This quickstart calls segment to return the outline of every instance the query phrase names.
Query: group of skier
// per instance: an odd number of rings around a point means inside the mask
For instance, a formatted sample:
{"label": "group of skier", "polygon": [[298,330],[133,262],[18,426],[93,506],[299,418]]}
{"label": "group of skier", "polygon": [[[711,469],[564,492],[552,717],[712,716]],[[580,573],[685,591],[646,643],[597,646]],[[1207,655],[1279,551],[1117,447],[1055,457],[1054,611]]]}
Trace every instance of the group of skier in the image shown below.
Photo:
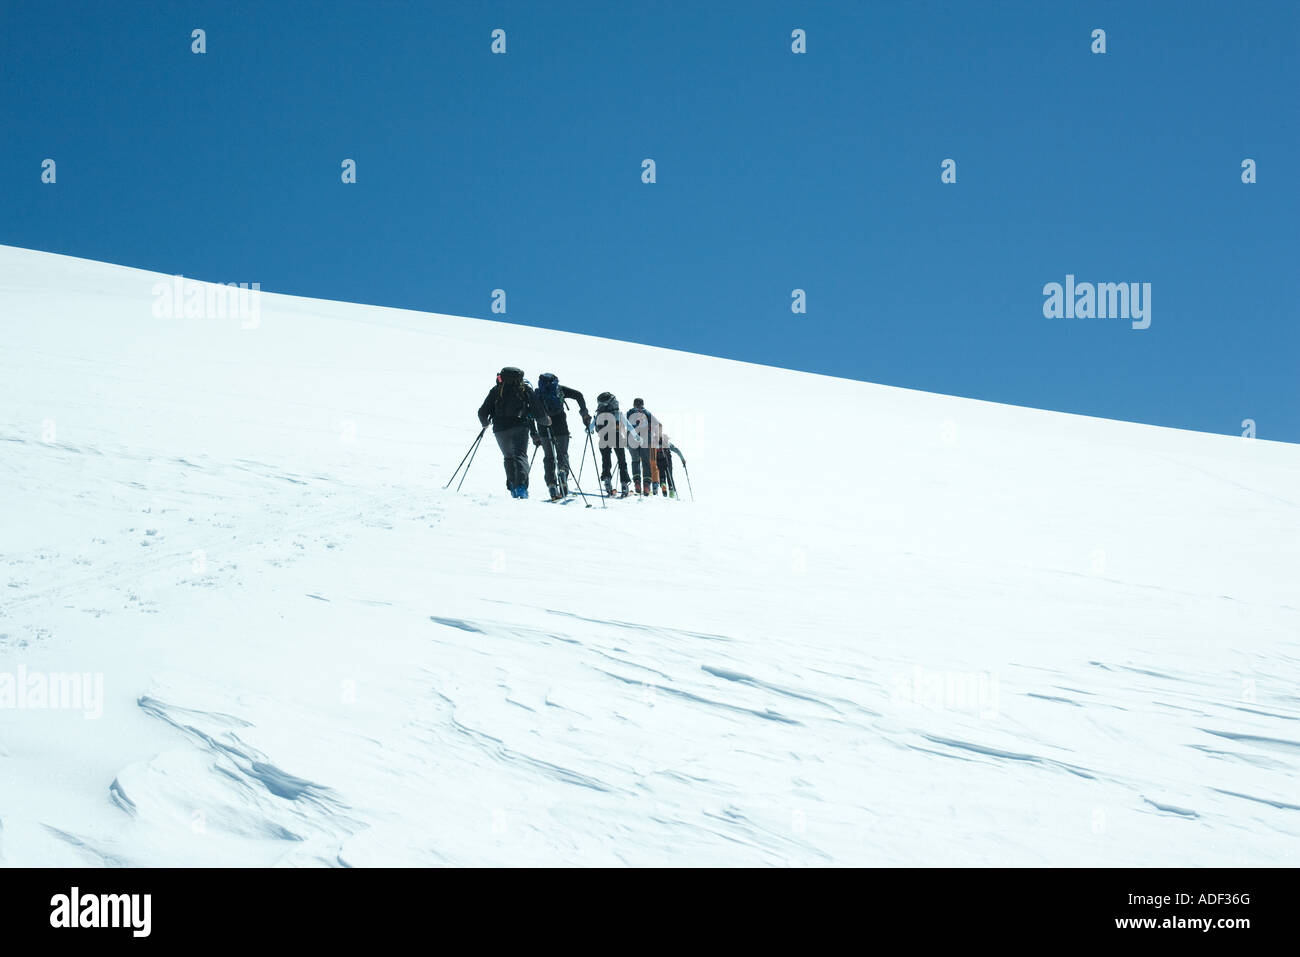
{"label": "group of skier", "polygon": [[531,463],[528,457],[529,440],[543,453],[545,479],[551,501],[558,502],[570,497],[569,481],[572,471],[569,456],[571,434],[566,412],[568,400],[576,402],[585,432],[595,438],[601,460],[601,480],[606,497],[615,497],[613,466],[617,461],[620,498],[628,495],[677,497],[672,458],[674,453],[685,463],[681,451],[670,441],[658,419],[651,414],[640,397],[633,400],[633,407],[625,416],[616,397],[608,391],[598,394],[595,415],[590,414],[582,392],[561,384],[555,373],[542,373],[535,390],[521,369],[507,366],[500,371],[477,414],[484,429],[490,424],[503,456],[507,487],[514,498],[527,498]]}

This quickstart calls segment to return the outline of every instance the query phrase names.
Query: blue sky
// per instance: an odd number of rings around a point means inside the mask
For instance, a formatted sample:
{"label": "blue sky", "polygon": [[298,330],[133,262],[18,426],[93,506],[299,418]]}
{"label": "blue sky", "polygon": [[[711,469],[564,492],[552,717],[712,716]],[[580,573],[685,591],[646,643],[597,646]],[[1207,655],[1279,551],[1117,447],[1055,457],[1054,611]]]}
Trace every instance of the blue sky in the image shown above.
{"label": "blue sky", "polygon": [[[1297,187],[1300,2],[1241,2],[729,3],[138,2],[52,2],[0,8],[0,242],[300,295],[491,318],[491,290],[507,290],[507,320],[951,394],[1205,431],[1235,433],[1252,417],[1262,438],[1300,442]],[[1070,273],[1082,281],[1152,283],[1152,327],[1137,332],[1120,320],[1044,319],[1042,287]],[[507,54],[490,54],[491,30],[506,29]],[[790,312],[792,289],[807,290],[808,314]],[[193,28],[207,30],[207,54],[189,52]],[[57,184],[40,183],[42,159],[57,160]],[[792,29],[807,30],[807,54],[790,52]],[[357,184],[340,183],[344,158],[357,160]],[[1258,183],[1242,184],[1240,163],[1257,160]],[[1107,53],[1090,52],[1092,29],[1106,29]],[[957,184],[940,183],[940,163],[956,160]],[[657,161],[657,183],[641,183],[644,158]],[[746,409],[781,396],[736,397]]]}

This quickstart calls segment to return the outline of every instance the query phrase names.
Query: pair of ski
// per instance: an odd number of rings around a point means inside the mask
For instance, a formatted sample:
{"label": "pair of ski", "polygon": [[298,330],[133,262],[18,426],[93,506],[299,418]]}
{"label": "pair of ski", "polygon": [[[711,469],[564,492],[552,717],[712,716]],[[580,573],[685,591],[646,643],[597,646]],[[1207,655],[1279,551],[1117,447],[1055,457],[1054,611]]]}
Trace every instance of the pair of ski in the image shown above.
{"label": "pair of ski", "polygon": [[[564,493],[560,498],[554,499],[547,499],[548,504],[563,505],[571,504],[578,501],[580,497],[584,499],[588,497],[593,497],[598,498],[601,496],[589,496],[584,492],[571,490],[566,487]],[[589,508],[593,506],[587,501],[585,505]]]}
{"label": "pair of ski", "polygon": [[577,501],[581,493],[571,493],[567,496],[564,496],[557,499],[547,499],[545,500],[548,504],[563,505],[571,504]]}
{"label": "pair of ski", "polygon": [[[575,502],[580,498],[587,499],[596,499],[617,500],[632,498],[642,501],[656,496],[637,493],[630,491],[619,493],[588,493],[577,491],[571,491],[565,496],[558,499],[546,500],[548,504],[565,505]],[[589,502],[586,507],[592,507]]]}
{"label": "pair of ski", "polygon": [[579,491],[570,491],[567,497],[558,500],[554,500],[552,504],[566,504],[579,498],[601,500],[599,499],[612,500],[617,500],[634,497],[631,492],[621,494],[617,492],[609,493],[587,493]]}

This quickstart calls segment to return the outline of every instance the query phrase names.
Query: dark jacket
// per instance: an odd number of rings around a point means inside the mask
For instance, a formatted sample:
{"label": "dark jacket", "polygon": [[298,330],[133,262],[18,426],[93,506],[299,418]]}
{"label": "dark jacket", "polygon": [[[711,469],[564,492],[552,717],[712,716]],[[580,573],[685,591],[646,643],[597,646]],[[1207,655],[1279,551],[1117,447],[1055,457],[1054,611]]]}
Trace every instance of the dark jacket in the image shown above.
{"label": "dark jacket", "polygon": [[630,428],[634,431],[635,436],[629,440],[629,446],[658,449],[662,444],[662,424],[642,405],[629,410],[626,417]]}
{"label": "dark jacket", "polygon": [[550,425],[550,419],[533,389],[525,382],[504,381],[493,386],[478,412],[479,422],[485,426],[491,420],[494,434],[521,425],[527,425],[531,434],[536,436],[538,427],[544,428]]}
{"label": "dark jacket", "polygon": [[589,415],[583,395],[580,391],[560,384],[559,388],[561,400],[558,410],[553,409],[548,410],[551,421],[550,427],[553,434],[568,434],[570,430],[567,421],[567,417],[563,401],[570,399],[575,400],[578,404],[581,415],[585,422]]}

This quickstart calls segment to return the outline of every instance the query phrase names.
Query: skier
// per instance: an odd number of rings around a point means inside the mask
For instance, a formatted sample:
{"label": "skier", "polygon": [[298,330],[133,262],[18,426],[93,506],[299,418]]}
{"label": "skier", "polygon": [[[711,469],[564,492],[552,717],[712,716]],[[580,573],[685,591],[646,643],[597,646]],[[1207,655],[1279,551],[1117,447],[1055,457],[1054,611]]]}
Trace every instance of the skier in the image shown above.
{"label": "skier", "polygon": [[663,495],[676,499],[677,493],[673,476],[672,459],[672,452],[676,452],[680,456],[680,451],[671,441],[667,434],[661,431],[659,447],[655,450],[660,480],[660,490]]}
{"label": "skier", "polygon": [[549,427],[550,419],[537,396],[525,380],[523,371],[515,367],[505,367],[498,373],[496,385],[490,390],[478,413],[479,422],[484,426],[491,420],[494,434],[503,455],[507,487],[513,497],[523,499],[528,497],[529,464],[527,451],[530,434],[535,442],[539,442],[539,430]]}
{"label": "skier", "polygon": [[633,402],[633,409],[626,415],[629,426],[629,445],[632,460],[631,467],[633,481],[637,495],[657,495],[659,491],[658,451],[662,429],[661,423],[645,408],[644,399],[636,398]]}
{"label": "skier", "polygon": [[557,501],[568,496],[567,476],[571,470],[568,455],[570,436],[566,413],[566,400],[573,399],[578,403],[579,413],[585,429],[592,421],[581,392],[560,384],[557,376],[552,373],[544,373],[539,376],[537,391],[538,398],[550,419],[550,441],[543,443],[545,478],[552,501]]}
{"label": "skier", "polygon": [[620,410],[616,396],[609,392],[604,392],[597,396],[596,416],[588,425],[588,431],[593,434],[597,433],[602,465],[601,479],[607,495],[613,496],[611,452],[616,455],[621,486],[621,497],[627,497],[630,484],[625,450],[628,440],[628,430],[627,421]]}

